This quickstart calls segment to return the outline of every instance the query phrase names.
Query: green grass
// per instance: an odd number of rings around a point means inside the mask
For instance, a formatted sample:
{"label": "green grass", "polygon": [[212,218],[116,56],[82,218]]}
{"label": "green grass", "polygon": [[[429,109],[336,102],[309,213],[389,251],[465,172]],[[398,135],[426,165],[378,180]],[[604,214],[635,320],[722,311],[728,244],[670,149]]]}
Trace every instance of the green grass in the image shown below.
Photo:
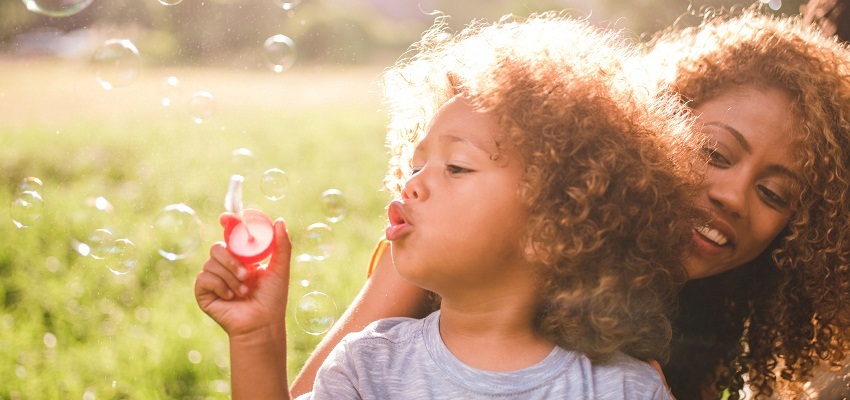
{"label": "green grass", "polygon": [[[296,245],[308,225],[325,220],[318,202],[324,189],[340,189],[348,202],[346,218],[332,225],[336,243],[331,258],[314,264],[312,287],[333,297],[341,314],[362,285],[369,254],[385,222],[383,208],[390,196],[380,190],[386,157],[383,141],[385,119],[374,84],[382,66],[353,70],[294,70],[280,75],[265,71],[191,70],[146,70],[135,84],[107,92],[99,88],[89,70],[74,63],[0,60],[0,67],[0,239],[0,399],[229,399],[229,368],[227,338],[224,331],[198,309],[192,293],[193,280],[206,258],[208,247],[222,235],[217,222],[230,173],[246,167],[245,204],[285,218]],[[203,223],[200,246],[188,258],[172,262],[159,256],[151,224],[162,207],[182,202],[194,209]],[[127,238],[136,245],[138,266],[127,275],[112,275],[104,261],[81,255],[71,247],[71,238],[98,227],[108,227],[116,237]],[[44,211],[38,223],[23,229],[14,226],[9,208],[18,183],[30,175],[43,180]],[[320,338],[302,331],[290,316],[289,371],[292,378]],[[208,90],[218,99],[214,116],[200,126],[191,121],[186,101],[194,90]],[[277,202],[264,198],[258,184],[263,170],[282,168],[290,179],[287,196]],[[180,103],[168,109],[159,104],[161,82],[171,74],[181,79]],[[115,208],[91,218],[85,200],[103,195]],[[230,152],[243,147],[254,151],[253,162],[246,166],[234,165]]]}

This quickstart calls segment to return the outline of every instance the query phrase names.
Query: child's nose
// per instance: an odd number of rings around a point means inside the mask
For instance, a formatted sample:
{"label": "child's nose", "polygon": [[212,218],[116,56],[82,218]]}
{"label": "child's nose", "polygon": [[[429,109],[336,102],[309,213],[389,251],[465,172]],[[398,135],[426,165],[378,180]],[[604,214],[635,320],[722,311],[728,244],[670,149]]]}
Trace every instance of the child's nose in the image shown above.
{"label": "child's nose", "polygon": [[428,194],[428,190],[423,178],[424,171],[419,171],[419,172],[411,176],[407,181],[401,195],[402,199],[407,200],[424,200]]}

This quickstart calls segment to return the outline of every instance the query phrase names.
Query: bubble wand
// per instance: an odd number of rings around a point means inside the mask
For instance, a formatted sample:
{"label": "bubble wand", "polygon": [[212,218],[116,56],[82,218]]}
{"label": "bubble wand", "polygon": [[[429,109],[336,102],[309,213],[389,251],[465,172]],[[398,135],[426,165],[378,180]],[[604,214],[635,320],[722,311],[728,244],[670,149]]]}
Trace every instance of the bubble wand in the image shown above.
{"label": "bubble wand", "polygon": [[226,211],[235,214],[236,218],[229,220],[224,227],[224,237],[228,250],[245,264],[250,265],[258,263],[268,257],[271,253],[274,240],[274,230],[272,221],[266,214],[261,211],[253,209],[243,209],[242,196],[242,184],[245,178],[240,175],[233,175],[230,179],[224,203]]}
{"label": "bubble wand", "polygon": [[[238,220],[241,221],[244,219],[244,213],[242,201],[242,184],[244,181],[244,177],[235,173],[230,179],[227,192],[225,198],[224,204],[227,211],[235,214]],[[256,239],[252,235],[248,226],[246,224],[245,229],[248,235],[248,240],[252,242]]]}

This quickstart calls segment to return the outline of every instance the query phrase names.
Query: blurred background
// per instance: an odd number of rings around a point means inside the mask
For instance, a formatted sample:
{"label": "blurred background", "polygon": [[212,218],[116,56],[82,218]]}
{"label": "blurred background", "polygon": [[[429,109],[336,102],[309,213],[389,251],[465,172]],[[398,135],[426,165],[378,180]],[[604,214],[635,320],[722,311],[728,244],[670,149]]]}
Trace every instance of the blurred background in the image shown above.
{"label": "blurred background", "polygon": [[[11,56],[54,56],[64,58],[87,58],[99,43],[119,33],[130,39],[145,53],[144,62],[147,66],[191,65],[258,68],[257,53],[266,39],[277,34],[284,34],[299,43],[299,63],[328,63],[350,65],[393,60],[433,22],[433,12],[439,11],[451,16],[450,24],[460,28],[472,19],[495,19],[507,13],[522,15],[537,11],[565,9],[602,25],[628,29],[637,37],[643,37],[674,23],[689,24],[697,20],[687,17],[709,10],[750,5],[747,1],[717,0],[711,1],[659,0],[620,1],[616,0],[429,0],[415,1],[369,0],[221,0],[188,1],[162,0],[175,5],[165,5],[156,0],[88,0],[23,0],[32,4],[44,3],[45,13],[32,12],[18,0],[5,0],[0,7],[0,50]],[[801,0],[760,1],[777,13],[794,14],[799,12]],[[75,11],[74,4],[91,3],[82,10]]]}
{"label": "blurred background", "polygon": [[[391,197],[381,190],[388,152],[383,148],[385,120],[380,101],[379,76],[433,23],[436,11],[450,16],[449,23],[458,30],[473,19],[494,20],[507,13],[521,14],[562,9],[602,26],[625,29],[634,41],[643,41],[667,26],[696,24],[703,14],[750,6],[742,1],[617,0],[467,0],[0,0],[0,393],[0,399],[225,399],[230,397],[228,349],[226,334],[198,309],[193,296],[193,279],[207,258],[209,246],[223,236],[218,221],[231,175],[244,176],[243,205],[286,219],[296,249],[288,314],[290,379],[363,285],[368,258],[386,223],[384,207]],[[789,15],[800,12],[801,1],[762,1],[769,11]]]}

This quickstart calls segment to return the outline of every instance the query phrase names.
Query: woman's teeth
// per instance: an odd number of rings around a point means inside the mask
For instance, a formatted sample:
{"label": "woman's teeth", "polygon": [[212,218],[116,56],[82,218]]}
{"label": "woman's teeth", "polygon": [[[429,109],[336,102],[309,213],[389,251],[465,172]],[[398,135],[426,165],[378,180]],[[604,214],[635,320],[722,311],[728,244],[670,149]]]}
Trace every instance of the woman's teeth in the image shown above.
{"label": "woman's teeth", "polygon": [[728,238],[723,234],[719,231],[711,228],[707,226],[701,226],[696,229],[702,236],[720,246],[726,245],[728,242]]}

